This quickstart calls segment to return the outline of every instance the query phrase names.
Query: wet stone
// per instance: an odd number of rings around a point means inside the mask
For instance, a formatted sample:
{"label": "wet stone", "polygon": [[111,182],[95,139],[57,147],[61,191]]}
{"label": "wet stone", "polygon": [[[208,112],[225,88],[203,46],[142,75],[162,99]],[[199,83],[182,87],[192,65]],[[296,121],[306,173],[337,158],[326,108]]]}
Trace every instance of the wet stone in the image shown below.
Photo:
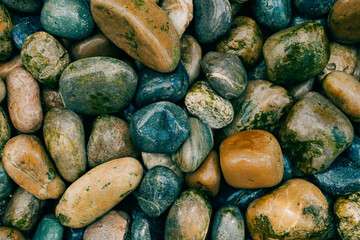
{"label": "wet stone", "polygon": [[144,213],[150,217],[157,217],[161,215],[177,198],[180,193],[181,189],[181,183],[178,177],[173,171],[166,167],[161,166],[157,166],[152,168],[147,172],[140,185],[139,190],[137,197],[138,202],[140,206]]}
{"label": "wet stone", "polygon": [[185,68],[188,74],[189,80],[189,86],[191,86],[198,77],[200,73],[201,67],[202,50],[200,45],[199,44],[193,36],[186,34],[180,39],[181,48],[180,52],[181,56],[181,61]]}
{"label": "wet stone", "polygon": [[333,5],[337,0],[294,0],[294,4],[295,8],[299,11],[300,14],[310,18],[315,19],[323,16],[327,14]]}
{"label": "wet stone", "polygon": [[59,222],[56,218],[54,214],[48,214],[43,217],[39,223],[35,233],[32,239],[33,240],[51,239],[52,240],[62,240],[63,238],[64,228]]}
{"label": "wet stone", "polygon": [[136,112],[130,124],[130,130],[131,138],[135,147],[142,151],[152,153],[172,153],[176,151],[185,140],[190,132],[190,126],[189,121],[184,110],[172,103],[164,101],[162,102],[154,103],[141,109]]}
{"label": "wet stone", "polygon": [[223,240],[230,239],[245,240],[245,223],[242,214],[239,209],[235,206],[229,205],[225,205],[216,212],[213,222],[212,226],[211,239],[214,240]]}
{"label": "wet stone", "polygon": [[40,21],[40,17],[36,16],[31,16],[20,19],[19,22],[15,25],[14,25],[11,31],[11,36],[13,40],[16,47],[20,50],[21,50],[26,38],[31,35],[35,33],[40,31],[44,31]]}

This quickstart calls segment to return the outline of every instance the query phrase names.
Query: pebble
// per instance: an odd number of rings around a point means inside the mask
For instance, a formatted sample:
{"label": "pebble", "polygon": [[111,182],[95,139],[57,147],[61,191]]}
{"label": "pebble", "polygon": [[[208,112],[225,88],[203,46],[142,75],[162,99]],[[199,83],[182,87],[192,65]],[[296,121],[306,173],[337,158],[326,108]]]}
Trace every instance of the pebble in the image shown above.
{"label": "pebble", "polygon": [[11,33],[12,25],[11,18],[8,11],[7,10],[4,6],[4,5],[0,3],[0,17],[1,21],[0,36],[0,61],[2,61],[6,60],[11,56],[13,49],[13,45],[11,39]]}
{"label": "pebble", "polygon": [[147,216],[152,217],[157,217],[161,215],[177,198],[181,192],[181,181],[174,172],[170,169],[166,167],[162,166],[157,166],[152,168],[147,172],[140,185],[139,190],[137,197],[138,202],[140,207]]}
{"label": "pebble", "polygon": [[313,77],[321,72],[325,67],[328,62],[330,55],[330,49],[328,40],[324,28],[321,24],[314,22],[309,22],[298,25],[276,33],[267,39],[263,47],[263,52],[269,78],[273,82],[277,84],[285,84],[301,82]]}
{"label": "pebble", "polygon": [[9,239],[14,240],[25,240],[25,238],[21,232],[14,228],[4,226],[0,226],[0,239],[4,239],[5,240]]}
{"label": "pebble", "polygon": [[193,18],[193,1],[191,0],[166,0],[162,1],[160,6],[167,15],[172,22],[180,38],[183,34]]}
{"label": "pebble", "polygon": [[70,62],[70,57],[66,50],[54,37],[49,34],[45,32],[37,32],[27,37],[23,45],[21,52],[21,58],[23,63],[26,68],[32,75],[36,79],[40,82],[49,87],[53,88],[57,86],[61,73]]}
{"label": "pebble", "polygon": [[56,90],[48,88],[45,88],[41,89],[41,100],[44,104],[46,109],[48,110],[52,108],[57,108],[61,109],[65,108],[62,98],[58,90]]}
{"label": "pebble", "polygon": [[132,223],[131,228],[131,239],[134,240],[158,240],[163,239],[163,234],[160,229],[163,227],[159,227],[160,223],[153,218],[148,217],[146,214],[141,211],[138,211]]}
{"label": "pebble", "polygon": [[231,6],[228,0],[203,0],[201,1],[194,1],[194,24],[195,32],[197,40],[201,43],[207,44],[212,43],[224,36],[231,26],[232,18]]}
{"label": "pebble", "polygon": [[239,188],[262,188],[271,187],[277,185],[283,179],[284,165],[280,146],[274,135],[262,130],[247,130],[231,136],[222,142],[220,146],[220,163],[222,172],[226,182],[231,186]]}
{"label": "pebble", "polygon": [[235,206],[229,205],[225,205],[216,212],[213,222],[212,226],[211,239],[214,240],[223,240],[230,239],[245,240],[245,223],[242,214],[239,209]]}
{"label": "pebble", "polygon": [[84,1],[70,0],[46,0],[42,8],[41,13],[41,23],[45,30],[52,35],[57,36],[68,39],[75,40],[82,40],[90,36],[94,28],[94,23],[89,6]]}
{"label": "pebble", "polygon": [[190,35],[186,34],[184,34],[180,40],[181,48],[180,52],[181,56],[181,61],[185,68],[187,72],[189,80],[189,86],[191,86],[198,77],[200,75],[201,67],[202,51],[201,47],[194,37]]}
{"label": "pebble", "polygon": [[209,229],[210,221],[212,212],[212,208],[206,196],[200,190],[190,189],[183,192],[180,196],[174,203],[171,208],[167,216],[165,226],[165,233],[164,240],[181,239],[194,239],[205,240],[205,238]]}
{"label": "pebble", "polygon": [[12,39],[13,40],[16,47],[21,51],[21,50],[26,38],[31,35],[35,33],[40,31],[44,31],[40,21],[40,17],[36,16],[28,16],[30,17],[25,17],[21,19],[20,20],[16,25],[14,25],[11,31],[11,35]]}
{"label": "pebble", "polygon": [[254,240],[267,239],[296,239],[300,240],[315,239],[320,239],[325,236],[329,229],[331,218],[329,214],[329,208],[327,200],[320,190],[314,185],[309,182],[302,179],[291,179],[275,190],[271,193],[252,202],[247,209],[246,214],[246,223],[251,236]]}
{"label": "pebble", "polygon": [[92,15],[97,25],[104,34],[117,46],[123,50],[132,57],[147,66],[159,72],[172,72],[176,67],[180,59],[180,38],[175,28],[165,12],[152,1],[136,0],[137,1],[125,0],[120,2],[115,0],[91,0],[91,9]]}
{"label": "pebble", "polygon": [[223,98],[217,94],[215,92],[207,81],[198,81],[190,88],[185,97],[185,105],[189,113],[197,117],[204,122],[208,124],[211,128],[218,129],[222,128],[226,126],[231,123],[234,117],[234,110],[229,100]]}
{"label": "pebble", "polygon": [[248,68],[254,67],[262,58],[262,47],[264,42],[264,38],[262,33],[257,23],[252,19],[248,17],[244,16],[241,16],[234,18],[231,28],[227,35],[218,43],[216,48],[218,52],[225,52],[234,54],[238,56],[243,64]]}
{"label": "pebble", "polygon": [[171,156],[173,162],[178,166],[181,171],[186,173],[195,171],[202,163],[213,147],[214,145],[213,135],[211,129],[208,124],[204,123],[200,120],[191,116],[189,119],[190,127],[190,133],[179,149]]}
{"label": "pebble", "polygon": [[329,12],[329,11],[333,5],[337,0],[294,0],[294,5],[301,15],[303,15],[312,19],[316,19],[320,17],[322,17]]}
{"label": "pebble", "polygon": [[10,72],[15,68],[24,66],[23,65],[21,58],[19,54],[18,54],[16,55],[6,62],[0,65],[0,78],[6,79],[7,76],[9,72]]}
{"label": "pebble", "polygon": [[283,150],[295,165],[298,168],[305,174],[315,174],[323,171],[330,166],[337,156],[341,154],[344,150],[350,146],[354,136],[354,131],[351,123],[345,115],[328,100],[317,92],[308,92],[292,107],[286,119],[282,124],[279,133],[279,140]]}
{"label": "pebble", "polygon": [[135,94],[138,78],[134,70],[126,63],[117,59],[106,57],[93,57],[78,60],[72,63],[62,72],[59,84],[59,90],[66,107],[78,113],[88,115],[94,115],[115,113],[125,108],[131,101]]}
{"label": "pebble", "polygon": [[136,94],[134,100],[136,105],[140,108],[155,102],[162,101],[179,102],[185,95],[188,89],[189,83],[189,79],[185,68],[180,61],[179,64],[175,70],[169,73],[161,73],[146,67],[139,72],[139,81]]}
{"label": "pebble", "polygon": [[211,150],[201,165],[194,172],[186,174],[185,181],[188,187],[198,189],[208,194],[209,196],[214,197],[218,194],[220,188],[221,176],[221,172],[219,160],[219,157],[216,151]]}
{"label": "pebble", "polygon": [[242,94],[246,87],[247,83],[247,74],[245,69],[241,61],[236,55],[228,53],[208,52],[203,58],[201,63],[202,69],[205,74],[207,79],[211,86],[218,94],[224,98],[229,99],[233,99],[238,97]]}
{"label": "pebble", "polygon": [[58,240],[62,240],[63,238],[64,228],[59,222],[56,218],[54,214],[48,214],[43,217],[39,223],[32,240],[40,240],[47,239]]}
{"label": "pebble", "polygon": [[16,0],[2,0],[1,2],[7,7],[13,10],[18,11],[25,13],[30,14],[38,13],[41,9],[44,1],[40,0],[20,0],[22,1]]}
{"label": "pebble", "polygon": [[185,112],[185,111],[178,106],[170,102],[163,101],[161,102],[153,103],[137,111],[130,123],[130,136],[136,148],[143,152],[156,153],[174,153],[186,139],[190,132],[190,124]]}

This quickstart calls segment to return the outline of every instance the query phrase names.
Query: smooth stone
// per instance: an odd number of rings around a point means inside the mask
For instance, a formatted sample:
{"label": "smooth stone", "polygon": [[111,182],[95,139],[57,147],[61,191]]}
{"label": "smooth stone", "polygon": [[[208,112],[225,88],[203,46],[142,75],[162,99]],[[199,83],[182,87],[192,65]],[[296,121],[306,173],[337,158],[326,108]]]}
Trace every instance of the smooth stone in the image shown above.
{"label": "smooth stone", "polygon": [[124,240],[130,238],[130,222],[131,220],[129,215],[125,212],[116,210],[112,210],[96,221],[87,227],[85,231],[83,236],[83,240],[85,240],[114,239]]}
{"label": "smooth stone", "polygon": [[332,7],[328,15],[328,25],[330,33],[335,40],[340,43],[349,44],[356,43],[360,42],[360,21],[357,20],[360,18],[360,2],[357,0],[338,0]]}
{"label": "smooth stone", "polygon": [[133,157],[135,158],[139,156],[139,152],[134,146],[130,138],[130,125],[123,120],[114,116],[108,115],[101,115],[95,119],[93,125],[90,137],[89,138],[87,148],[87,157],[89,165],[92,168],[98,165],[113,159],[125,157]]}
{"label": "smooth stone", "polygon": [[57,240],[62,240],[63,238],[64,228],[59,222],[56,218],[54,214],[48,214],[43,217],[38,225],[38,226],[32,239],[33,240],[42,240],[46,239]]}
{"label": "smooth stone", "polygon": [[160,6],[167,15],[172,22],[180,38],[183,34],[193,18],[193,0],[165,0],[163,1],[162,1]]}
{"label": "smooth stone", "polygon": [[5,169],[2,162],[0,160],[0,201],[5,199],[11,194],[14,187],[14,183],[13,182],[5,170]]}
{"label": "smooth stone", "polygon": [[354,73],[357,62],[357,51],[354,45],[342,45],[335,42],[331,42],[330,45],[330,58],[326,66],[322,72],[317,76],[320,82],[322,82],[328,74],[334,71],[343,71],[349,74],[353,74]]}
{"label": "smooth stone", "polygon": [[219,157],[216,151],[212,150],[207,156],[203,162],[198,168],[197,170],[191,173],[187,173],[185,179],[186,184],[189,188],[193,188],[198,189],[208,194],[209,196],[214,197],[218,194],[220,187],[221,176],[221,172],[219,160]]}
{"label": "smooth stone", "polygon": [[130,136],[136,148],[143,152],[156,153],[174,153],[186,139],[190,132],[190,124],[185,112],[185,111],[178,106],[170,102],[163,101],[151,104],[137,111],[134,116],[130,124]]}
{"label": "smooth stone", "polygon": [[139,191],[137,197],[138,202],[140,207],[148,217],[157,217],[161,215],[177,198],[181,192],[181,181],[174,172],[170,169],[166,167],[162,166],[157,166],[152,168],[147,172],[142,181],[139,187]]}
{"label": "smooth stone", "polygon": [[70,58],[68,53],[66,49],[52,36],[45,32],[37,32],[27,37],[23,45],[21,52],[21,58],[24,65],[28,71],[32,74],[35,79],[49,87],[53,88],[57,86],[61,73],[70,62]]}
{"label": "smooth stone", "polygon": [[4,226],[0,226],[0,239],[9,240],[25,240],[25,238],[21,232],[14,228],[12,228]]}
{"label": "smooth stone", "polygon": [[14,25],[11,31],[11,35],[12,39],[13,40],[16,47],[21,51],[21,50],[26,38],[31,35],[35,33],[40,31],[44,31],[40,21],[40,17],[38,16],[28,16],[30,17],[25,17],[21,19],[20,20],[16,25]]}
{"label": "smooth stone", "polygon": [[341,197],[337,199],[335,203],[334,208],[335,215],[338,221],[337,225],[337,229],[342,239],[347,240],[358,240],[360,235],[360,231],[359,227],[360,223],[360,192],[358,192],[353,194]]}
{"label": "smooth stone", "polygon": [[198,77],[200,75],[201,67],[202,51],[201,47],[194,37],[190,35],[186,34],[181,37],[180,44],[181,48],[180,49],[181,61],[185,68],[187,72],[189,79],[189,86],[191,86]]}
{"label": "smooth stone", "polygon": [[291,179],[281,186],[272,192],[256,200],[249,205],[246,212],[246,221],[249,232],[254,240],[267,239],[284,239],[311,240],[320,239],[327,234],[330,226],[331,218],[328,201],[319,189],[311,183],[302,179]]}
{"label": "smooth stone", "polygon": [[166,219],[165,228],[165,240],[180,239],[191,239],[204,240],[207,234],[209,228],[212,210],[212,208],[206,196],[200,190],[190,189],[183,192],[180,196],[174,203],[171,208]]}
{"label": "smooth stone", "polygon": [[311,78],[307,80],[306,81],[294,84],[289,84],[291,85],[286,86],[286,90],[287,89],[289,94],[293,97],[294,101],[296,101],[300,99],[304,94],[312,90],[314,84],[315,78]]}
{"label": "smooth stone", "polygon": [[212,128],[217,129],[223,128],[231,123],[234,117],[234,110],[229,100],[223,98],[217,94],[215,92],[207,81],[197,81],[190,89],[187,93],[185,97],[185,105],[189,113],[197,117]]}
{"label": "smooth stone", "polygon": [[324,18],[312,19],[300,16],[295,14],[292,18],[288,26],[289,27],[290,27],[304,23],[314,21],[319,23],[325,28],[327,26],[327,22],[326,18]]}
{"label": "smooth stone", "polygon": [[308,22],[280,31],[276,33],[267,39],[263,47],[263,52],[269,78],[273,82],[277,84],[295,83],[304,81],[320,73],[325,67],[329,60],[330,54],[330,49],[328,40],[323,26],[316,22]]}
{"label": "smooth stone", "polygon": [[291,19],[292,15],[292,8],[290,0],[252,0],[252,6],[256,21],[260,24],[274,31],[278,31],[287,27]]}
{"label": "smooth stone", "polygon": [[102,32],[117,46],[122,49],[133,58],[139,61],[145,65],[159,72],[172,72],[176,67],[180,59],[180,39],[176,30],[166,13],[152,1],[144,0],[135,1],[129,0],[120,1],[114,0],[91,0],[91,9],[94,20]]}
{"label": "smooth stone", "polygon": [[202,69],[205,74],[207,79],[211,86],[218,94],[224,98],[229,99],[233,99],[238,97],[242,94],[246,87],[247,83],[247,74],[245,69],[241,61],[236,55],[228,53],[221,53],[209,51],[203,58],[201,63]]}
{"label": "smooth stone", "polygon": [[56,90],[47,88],[43,88],[42,90],[41,88],[41,98],[42,102],[47,109],[56,108],[62,109],[65,108],[62,98],[59,92],[59,90]]}
{"label": "smooth stone", "polygon": [[45,30],[49,33],[53,35],[68,39],[75,40],[81,40],[89,37],[92,32],[94,28],[94,23],[89,6],[83,1],[73,0],[47,0],[44,4],[41,13],[41,23]]}
{"label": "smooth stone", "polygon": [[208,124],[204,123],[200,120],[191,116],[189,119],[190,127],[190,134],[183,143],[181,147],[171,156],[172,160],[179,168],[183,172],[192,172],[196,170],[202,163],[213,147],[214,143],[212,131]]}
{"label": "smooth stone", "polygon": [[308,92],[292,107],[286,119],[282,124],[279,134],[279,140],[284,151],[294,164],[298,168],[305,174],[315,174],[323,171],[330,166],[337,156],[341,154],[345,149],[349,147],[354,137],[354,131],[351,123],[345,115],[328,100],[317,92]]}
{"label": "smooth stone", "polygon": [[66,107],[81,114],[90,115],[108,114],[118,112],[125,108],[131,101],[135,93],[138,80],[136,73],[127,63],[117,59],[106,57],[92,57],[78,60],[70,64],[63,72],[60,79],[59,86],[60,93],[62,97]]}
{"label": "smooth stone", "polygon": [[214,240],[223,240],[232,239],[241,240],[245,240],[245,224],[243,216],[238,207],[231,205],[226,205],[219,209],[216,213],[212,224],[211,239]]}
{"label": "smooth stone", "polygon": [[231,26],[232,18],[231,6],[228,0],[197,0],[193,2],[194,6],[194,27],[197,40],[201,43],[207,44],[214,42],[224,36]]}
{"label": "smooth stone", "polygon": [[42,2],[44,1],[40,0],[20,0],[22,1],[16,0],[1,0],[1,1],[6,7],[11,9],[17,11],[30,14],[38,13],[41,9],[43,4]]}
{"label": "smooth stone", "polygon": [[45,145],[58,171],[62,178],[68,182],[73,182],[85,173],[87,160],[86,160],[85,137],[84,129],[82,121],[78,115],[71,110],[65,109],[52,108],[45,116],[43,128],[43,134]]}
{"label": "smooth stone", "polygon": [[0,157],[2,160],[3,154],[3,150],[6,143],[11,137],[12,130],[11,127],[10,120],[7,113],[5,111],[1,106],[0,109]]}
{"label": "smooth stone", "polygon": [[159,224],[161,226],[157,220],[156,222],[156,219],[148,217],[146,214],[141,211],[138,211],[132,223],[131,230],[131,239],[134,240],[159,240],[163,239],[163,234],[160,229]]}
{"label": "smooth stone", "polygon": [[339,156],[333,163],[330,167],[323,172],[313,176],[313,182],[324,192],[334,196],[341,196],[353,193],[360,191],[360,167],[356,163],[349,159]]}
{"label": "smooth stone", "polygon": [[83,240],[83,235],[86,228],[70,228],[66,227],[64,233],[64,240]]}
{"label": "smooth stone", "polygon": [[21,58],[19,54],[18,54],[6,62],[2,64],[1,63],[0,70],[0,78],[5,79],[6,79],[7,76],[9,72],[10,72],[14,69],[18,67],[22,67],[23,65]]}
{"label": "smooth stone", "polygon": [[334,71],[327,75],[322,85],[325,93],[328,98],[332,100],[332,102],[348,116],[351,121],[355,122],[360,122],[360,82],[355,78],[351,75],[347,73],[339,71]]}
{"label": "smooth stone", "polygon": [[232,105],[234,109],[234,120],[226,127],[222,131],[226,137],[230,137],[230,136],[245,130],[257,129],[261,129],[270,131],[279,123],[280,119],[288,113],[293,103],[292,97],[289,94],[283,87],[275,85],[270,82],[262,80],[252,80],[254,81],[249,81],[245,91],[240,97],[232,101]]}
{"label": "smooth stone", "polygon": [[156,166],[163,166],[168,168],[175,172],[176,176],[177,175],[181,182],[183,182],[184,178],[184,176],[182,172],[181,171],[172,160],[171,158],[171,154],[162,154],[150,153],[142,152],[141,155],[143,162],[143,163],[148,170]]}
{"label": "smooth stone", "polygon": [[337,0],[294,0],[294,5],[296,9],[300,14],[310,18],[315,19],[323,16],[327,14],[330,10],[333,5]]}
{"label": "smooth stone", "polygon": [[185,68],[180,61],[178,67],[173,71],[169,73],[161,73],[156,71],[149,68],[145,68],[140,71],[138,77],[139,81],[136,94],[134,99],[136,105],[140,108],[155,102],[162,101],[178,102],[184,97],[187,92],[189,84],[189,79]]}
{"label": "smooth stone", "polygon": [[264,42],[264,38],[262,33],[257,23],[252,19],[248,17],[244,16],[239,16],[234,19],[230,30],[228,34],[218,44],[216,48],[218,52],[225,52],[234,54],[238,56],[241,60],[241,61],[247,68],[255,66],[262,58],[262,47]]}
{"label": "smooth stone", "polygon": [[19,187],[15,192],[9,202],[5,211],[3,218],[3,225],[16,228],[17,229],[24,233],[29,233],[35,228],[37,223],[40,218],[46,201],[40,200],[25,190]]}
{"label": "smooth stone", "polygon": [[345,152],[345,156],[353,161],[356,165],[360,167],[360,137],[359,137],[356,135],[354,135],[354,138],[350,146]]}
{"label": "smooth stone", "polygon": [[282,180],[284,171],[284,162],[280,146],[277,140],[271,133],[261,130],[248,130],[236,134],[226,139],[221,143],[219,152],[221,169],[226,182],[231,186],[239,188],[263,188],[275,186]]}
{"label": "smooth stone", "polygon": [[72,44],[70,49],[69,52],[72,60],[74,61],[85,58],[92,57],[102,56],[118,58],[121,56],[121,50],[110,41],[105,35],[100,32],[90,37],[79,42],[76,42]]}
{"label": "smooth stone", "polygon": [[248,79],[251,80],[269,80],[268,78],[266,66],[265,62],[264,60],[259,63],[259,64],[249,71],[248,72]]}
{"label": "smooth stone", "polygon": [[11,39],[12,22],[9,13],[2,3],[0,3],[0,18],[2,25],[1,23],[0,32],[0,61],[4,61],[10,57],[13,51],[13,45]]}

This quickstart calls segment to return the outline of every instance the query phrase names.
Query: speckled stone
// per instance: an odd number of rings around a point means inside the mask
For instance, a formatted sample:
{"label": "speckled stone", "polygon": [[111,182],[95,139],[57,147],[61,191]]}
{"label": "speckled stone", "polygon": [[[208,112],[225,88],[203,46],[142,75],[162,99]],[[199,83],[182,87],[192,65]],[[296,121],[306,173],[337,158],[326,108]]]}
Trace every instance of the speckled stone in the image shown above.
{"label": "speckled stone", "polygon": [[201,43],[205,43],[205,44],[214,42],[219,39],[230,29],[231,25],[232,17],[231,6],[228,0],[200,0],[198,1],[194,1],[194,20],[195,32],[197,40]]}
{"label": "speckled stone", "polygon": [[150,153],[142,152],[141,155],[143,162],[145,166],[148,170],[156,166],[163,166],[168,168],[174,171],[180,180],[182,183],[184,179],[184,175],[181,171],[172,160],[171,158],[171,154],[162,154]]}
{"label": "speckled stone", "polygon": [[0,156],[2,159],[3,153],[3,149],[7,141],[10,139],[12,131],[11,130],[11,126],[9,117],[5,111],[1,106],[0,109]]}
{"label": "speckled stone", "polygon": [[11,56],[13,49],[13,45],[11,39],[11,35],[12,25],[11,18],[7,10],[4,6],[4,5],[0,3],[0,22],[2,23],[0,29],[0,61],[3,61],[7,59]]}
{"label": "speckled stone", "polygon": [[286,86],[286,90],[287,89],[289,94],[293,97],[294,101],[296,101],[300,99],[304,94],[312,90],[314,84],[315,78],[311,78],[307,80],[306,81],[294,84],[289,84],[291,85]]}
{"label": "speckled stone", "polygon": [[351,123],[344,114],[324,97],[318,93],[314,92],[308,92],[292,107],[286,119],[282,124],[279,134],[279,140],[284,151],[294,164],[298,168],[305,174],[315,174],[324,171],[332,163],[335,158],[343,152],[346,148],[350,146],[354,136],[354,131]]}
{"label": "speckled stone", "polygon": [[137,212],[132,223],[131,230],[131,239],[134,240],[159,240],[163,239],[162,227],[159,227],[160,223],[153,218],[148,217],[145,213],[141,211],[137,211]]}
{"label": "speckled stone", "polygon": [[35,33],[40,31],[44,31],[40,21],[40,17],[38,16],[28,16],[30,17],[25,17],[20,20],[16,25],[14,25],[11,31],[11,36],[13,40],[16,47],[20,50],[21,50],[26,38],[31,35]]}
{"label": "speckled stone", "polygon": [[188,92],[185,97],[185,103],[186,107],[190,114],[194,115],[204,122],[208,124],[212,128],[217,129],[222,128],[226,126],[232,122],[234,115],[234,110],[229,100],[223,98],[217,94],[215,92],[207,81],[198,81],[192,86]]}
{"label": "speckled stone", "polygon": [[0,160],[0,201],[3,200],[8,197],[11,193],[13,189],[14,185],[13,181],[11,179],[5,170],[2,162]]}
{"label": "speckled stone", "polygon": [[83,235],[86,228],[70,228],[66,227],[64,233],[64,240],[83,240]]}
{"label": "speckled stone", "polygon": [[180,59],[180,38],[173,24],[165,12],[157,5],[153,1],[135,0],[124,0],[120,1],[116,0],[91,0],[91,7],[92,15],[97,25],[104,34],[116,45],[123,50],[133,58],[139,61],[145,65],[159,72],[172,72],[176,67]]}
{"label": "speckled stone", "polygon": [[288,93],[283,87],[275,85],[267,81],[259,80],[252,80],[254,81],[249,81],[245,92],[238,98],[232,101],[232,105],[234,108],[234,120],[226,127],[222,131],[227,138],[234,134],[246,130],[256,129],[271,130],[277,125],[281,118],[283,116],[288,113],[293,103],[292,97]]}
{"label": "speckled stone", "polygon": [[75,40],[81,40],[87,38],[92,32],[94,28],[94,23],[89,6],[83,1],[73,0],[46,0],[41,12],[41,23],[45,30],[51,34],[57,36],[68,39]]}
{"label": "speckled stone", "polygon": [[140,150],[144,152],[155,153],[174,153],[186,139],[190,132],[190,126],[189,121],[184,110],[172,103],[164,101],[162,102],[154,103],[143,108],[136,112],[130,124],[130,135],[134,145]]}
{"label": "speckled stone", "polygon": [[22,1],[16,0],[2,0],[1,2],[7,7],[13,10],[15,10],[21,12],[31,14],[37,13],[40,11],[43,4],[43,1],[41,0],[20,0]]}
{"label": "speckled stone", "polygon": [[294,0],[294,5],[296,9],[300,14],[310,18],[315,19],[323,16],[327,14],[333,5],[337,0]]}
{"label": "speckled stone", "polygon": [[188,74],[189,80],[189,85],[192,85],[199,75],[200,74],[201,66],[202,51],[201,47],[194,37],[190,35],[186,34],[181,38],[180,45],[181,43],[180,55],[181,53],[181,61],[185,68]]}
{"label": "speckled stone", "polygon": [[94,167],[110,160],[125,157],[133,157],[135,158],[139,156],[139,152],[134,146],[130,138],[130,127],[128,123],[121,119],[114,116],[106,115],[101,115],[95,119],[93,125],[90,137],[88,142],[87,149],[87,156],[88,162],[90,167]]}
{"label": "speckled stone", "polygon": [[131,102],[136,90],[138,79],[134,70],[126,63],[117,59],[106,57],[92,57],[78,60],[70,64],[62,73],[59,84],[59,89],[66,107],[76,112],[87,115],[93,115],[114,113],[118,112],[127,106]]}
{"label": "speckled stone", "polygon": [[233,99],[239,97],[245,89],[247,84],[247,74],[245,69],[241,61],[236,55],[229,53],[220,53],[211,51],[206,54],[202,60],[201,65],[204,72],[208,81],[213,89],[221,96],[227,99]]}
{"label": "speckled stone", "polygon": [[211,240],[223,240],[232,239],[241,240],[245,240],[245,224],[244,219],[241,212],[236,206],[230,205],[225,205],[218,210],[215,215],[212,225]]}
{"label": "speckled stone", "polygon": [[59,108],[61,109],[65,108],[62,98],[58,90],[54,89],[47,88],[43,88],[42,90],[41,88],[41,100],[44,105],[48,110],[52,108]]}
{"label": "speckled stone", "polygon": [[33,240],[41,240],[45,239],[58,240],[62,240],[63,238],[64,228],[59,222],[56,218],[54,214],[46,214],[41,220],[32,239]]}
{"label": "speckled stone", "polygon": [[271,193],[256,200],[250,204],[246,212],[246,221],[249,232],[254,240],[267,239],[284,239],[311,240],[320,239],[327,234],[330,226],[331,216],[329,210],[329,205],[325,197],[317,187],[309,182],[302,179],[291,179]]}
{"label": "speckled stone", "polygon": [[24,65],[28,71],[32,74],[35,79],[49,87],[56,87],[58,83],[61,73],[70,62],[70,57],[65,48],[52,36],[45,32],[38,32],[33,34],[26,38],[21,51],[21,58]]}
{"label": "speckled stone", "polygon": [[175,173],[167,167],[161,166],[157,166],[152,168],[147,172],[142,181],[139,188],[139,192],[137,198],[140,207],[144,212],[144,213],[150,217],[157,217],[161,215],[177,198],[180,193],[181,189],[181,183],[179,179]]}
{"label": "speckled stone", "polygon": [[336,216],[338,221],[337,228],[340,235],[343,240],[359,240],[360,232],[360,192],[358,192],[353,194],[341,197],[336,200],[334,207]]}
{"label": "speckled stone", "polygon": [[25,240],[25,238],[21,232],[14,228],[7,227],[3,226],[0,226],[0,239],[9,240]]}
{"label": "speckled stone", "polygon": [[255,66],[262,58],[262,48],[264,40],[263,35],[257,23],[252,19],[248,17],[244,16],[239,16],[234,19],[232,23],[231,29],[224,39],[219,42],[216,48],[218,52],[224,52],[231,53],[237,55],[245,66],[250,68]]}
{"label": "speckled stone", "polygon": [[260,24],[274,31],[278,31],[287,27],[291,19],[292,13],[292,8],[290,0],[253,0],[252,3],[253,10],[255,17],[256,21]]}
{"label": "speckled stone", "polygon": [[177,68],[173,72],[167,73],[161,73],[146,67],[139,72],[139,82],[136,93],[135,98],[135,104],[140,108],[155,102],[162,101],[178,102],[184,97],[188,89],[189,81],[187,73],[185,68],[181,62],[180,62]]}
{"label": "speckled stone", "polygon": [[329,43],[323,26],[316,22],[308,22],[280,31],[276,33],[267,39],[263,47],[263,53],[266,64],[268,76],[271,81],[277,84],[289,84],[304,81],[320,73],[325,67],[329,60],[330,52]]}
{"label": "speckled stone", "polygon": [[187,239],[191,239],[204,240],[207,234],[209,228],[212,208],[206,196],[201,191],[193,189],[188,190],[184,191],[172,206],[170,210],[166,219],[164,240]]}
{"label": "speckled stone", "polygon": [[360,137],[359,137],[356,135],[354,135],[354,138],[350,146],[345,152],[345,156],[353,161],[356,165],[360,167]]}
{"label": "speckled stone", "polygon": [[193,18],[193,0],[166,0],[162,1],[160,6],[169,17],[169,18],[172,22],[176,30],[180,37],[181,37],[192,20]]}
{"label": "speckled stone", "polygon": [[320,18],[313,20],[315,19],[312,19],[297,15],[298,14],[294,14],[288,26],[289,27],[290,27],[304,23],[314,21],[319,23],[324,27],[326,27],[327,23],[327,22],[326,18]]}

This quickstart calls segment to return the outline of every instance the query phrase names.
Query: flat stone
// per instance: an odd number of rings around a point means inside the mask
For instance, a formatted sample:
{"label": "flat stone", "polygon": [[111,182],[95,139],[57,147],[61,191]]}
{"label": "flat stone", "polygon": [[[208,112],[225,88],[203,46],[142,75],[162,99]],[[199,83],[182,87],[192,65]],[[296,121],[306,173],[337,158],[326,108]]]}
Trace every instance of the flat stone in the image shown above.
{"label": "flat stone", "polygon": [[241,240],[245,240],[245,224],[243,216],[239,209],[235,206],[229,205],[225,205],[216,212],[212,226],[211,239],[214,240],[234,239]]}
{"label": "flat stone", "polygon": [[151,104],[137,111],[134,116],[130,124],[130,130],[131,138],[135,147],[144,152],[155,153],[172,153],[176,151],[185,140],[190,132],[190,126],[189,121],[184,110],[172,103],[164,101]]}
{"label": "flat stone", "polygon": [[43,217],[39,223],[32,240],[40,240],[44,239],[61,240],[63,239],[64,228],[56,218],[54,214],[48,214]]}
{"label": "flat stone", "polygon": [[2,25],[1,23],[0,32],[0,61],[3,61],[7,59],[11,56],[13,49],[13,45],[11,39],[11,35],[12,25],[11,18],[8,11],[7,10],[4,6],[4,5],[0,3],[0,18]]}
{"label": "flat stone", "polygon": [[28,16],[30,17],[25,17],[21,19],[20,20],[16,25],[14,25],[11,31],[11,36],[13,40],[16,47],[20,50],[21,50],[26,38],[31,35],[35,33],[40,31],[44,31],[40,21],[40,17],[38,16]]}
{"label": "flat stone", "polygon": [[169,17],[171,20],[176,30],[179,35],[179,37],[181,37],[192,20],[193,18],[193,1],[191,0],[165,0],[163,1],[162,1],[160,6]]}
{"label": "flat stone", "polygon": [[333,5],[337,0],[295,0],[294,3],[295,8],[299,11],[300,14],[310,18],[315,19],[323,16],[327,14]]}
{"label": "flat stone", "polygon": [[191,86],[198,77],[200,75],[201,67],[202,51],[201,47],[194,37],[190,35],[186,34],[181,38],[180,44],[181,42],[181,48],[180,52],[181,56],[181,61],[185,68],[188,74],[189,80],[189,86]]}

